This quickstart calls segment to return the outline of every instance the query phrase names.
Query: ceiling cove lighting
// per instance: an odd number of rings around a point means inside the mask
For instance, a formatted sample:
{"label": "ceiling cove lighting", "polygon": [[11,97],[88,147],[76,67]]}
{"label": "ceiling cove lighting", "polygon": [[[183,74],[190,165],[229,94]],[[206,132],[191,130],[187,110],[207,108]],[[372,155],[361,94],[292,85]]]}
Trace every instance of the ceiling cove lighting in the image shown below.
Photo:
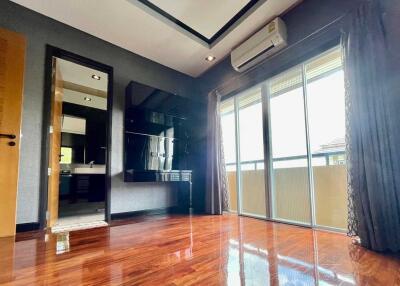
{"label": "ceiling cove lighting", "polygon": [[92,99],[88,97],[84,97],[84,100],[87,101],[91,101]]}
{"label": "ceiling cove lighting", "polygon": [[209,55],[204,59],[209,62],[213,62],[216,58],[215,56]]}
{"label": "ceiling cove lighting", "polygon": [[101,77],[95,74],[94,73],[91,77],[96,80],[100,80],[101,78]]}

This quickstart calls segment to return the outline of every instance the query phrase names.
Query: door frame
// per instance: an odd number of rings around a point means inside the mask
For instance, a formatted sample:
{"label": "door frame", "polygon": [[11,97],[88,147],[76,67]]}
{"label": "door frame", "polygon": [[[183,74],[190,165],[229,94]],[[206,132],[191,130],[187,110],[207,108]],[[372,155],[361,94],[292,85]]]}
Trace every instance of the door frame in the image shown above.
{"label": "door frame", "polygon": [[52,69],[53,71],[52,60],[55,57],[66,60],[91,68],[95,69],[108,74],[107,99],[107,114],[108,112],[106,128],[107,143],[106,162],[106,178],[105,182],[106,186],[105,203],[105,221],[110,223],[111,217],[110,211],[111,201],[111,156],[112,142],[111,138],[112,122],[113,90],[113,67],[107,65],[79,55],[50,45],[46,45],[45,70],[44,95],[43,107],[42,132],[42,138],[41,159],[40,184],[40,195],[39,218],[40,229],[46,228],[46,216],[48,200],[48,173],[49,159],[50,137],[51,104],[52,86]]}

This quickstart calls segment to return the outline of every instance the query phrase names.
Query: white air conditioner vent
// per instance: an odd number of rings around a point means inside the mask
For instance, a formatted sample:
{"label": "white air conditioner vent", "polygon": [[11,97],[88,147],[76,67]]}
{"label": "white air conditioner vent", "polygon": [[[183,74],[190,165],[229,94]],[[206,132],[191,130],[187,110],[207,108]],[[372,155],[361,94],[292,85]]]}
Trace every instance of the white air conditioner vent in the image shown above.
{"label": "white air conditioner vent", "polygon": [[283,21],[279,18],[275,18],[275,19],[236,48],[231,53],[231,63],[234,69],[240,72],[245,70],[267,58],[283,48],[287,45],[287,38],[286,27]]}

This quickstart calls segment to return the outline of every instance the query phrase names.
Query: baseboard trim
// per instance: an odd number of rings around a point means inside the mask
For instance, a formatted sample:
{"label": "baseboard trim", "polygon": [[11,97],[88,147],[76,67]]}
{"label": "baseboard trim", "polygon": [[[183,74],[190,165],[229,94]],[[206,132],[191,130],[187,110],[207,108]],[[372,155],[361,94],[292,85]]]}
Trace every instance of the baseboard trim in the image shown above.
{"label": "baseboard trim", "polygon": [[34,223],[25,223],[17,224],[16,227],[16,231],[17,233],[22,232],[24,232],[38,230],[40,229],[40,223],[36,222],[32,222]]}
{"label": "baseboard trim", "polygon": [[152,209],[136,211],[117,213],[112,213],[111,216],[111,220],[118,220],[136,217],[143,216],[161,215],[168,214],[177,213],[177,207],[168,207],[166,208]]}

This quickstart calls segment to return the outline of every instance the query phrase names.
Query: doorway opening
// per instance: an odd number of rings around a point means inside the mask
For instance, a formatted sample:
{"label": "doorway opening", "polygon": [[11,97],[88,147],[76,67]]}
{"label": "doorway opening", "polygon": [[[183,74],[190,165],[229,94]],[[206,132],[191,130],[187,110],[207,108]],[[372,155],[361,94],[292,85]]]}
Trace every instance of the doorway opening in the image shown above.
{"label": "doorway opening", "polygon": [[111,122],[111,92],[112,68],[55,48],[49,48],[48,59],[49,63],[47,72],[51,71],[51,85],[46,98],[49,102],[49,113],[48,120],[49,126],[47,150],[48,157],[47,182],[45,190],[47,204],[42,204],[45,211],[45,221],[43,225],[55,231],[64,229],[69,230],[105,225],[109,219],[110,163],[110,137],[109,133]]}

